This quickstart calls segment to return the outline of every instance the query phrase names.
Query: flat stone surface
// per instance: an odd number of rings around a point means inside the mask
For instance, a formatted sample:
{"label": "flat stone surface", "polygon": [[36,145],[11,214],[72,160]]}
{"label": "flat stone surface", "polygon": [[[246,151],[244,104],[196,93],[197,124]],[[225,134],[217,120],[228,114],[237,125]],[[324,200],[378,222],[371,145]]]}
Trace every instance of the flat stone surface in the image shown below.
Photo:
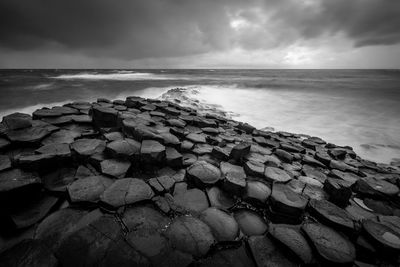
{"label": "flat stone surface", "polygon": [[124,178],[131,165],[130,161],[118,159],[106,159],[108,160],[103,160],[100,164],[101,171],[103,174],[117,178]]}
{"label": "flat stone surface", "polygon": [[238,162],[242,160],[250,151],[251,146],[249,143],[245,143],[243,142],[233,147],[230,154],[230,158],[233,159]]}
{"label": "flat stone surface", "polygon": [[43,138],[49,135],[52,131],[45,127],[31,127],[27,128],[9,131],[6,134],[7,138],[12,142],[21,143],[36,143],[40,142]]}
{"label": "flat stone surface", "polygon": [[224,209],[228,209],[232,207],[235,203],[235,201],[228,195],[223,191],[214,185],[213,187],[209,188],[207,188],[207,195],[211,206]]}
{"label": "flat stone surface", "polygon": [[382,247],[387,248],[393,249],[399,251],[400,251],[400,232],[393,229],[383,224],[370,220],[366,220],[362,223],[363,228],[374,241],[382,246]]}
{"label": "flat stone surface", "polygon": [[149,205],[143,205],[141,206],[137,206],[127,207],[127,210],[123,213],[122,218],[123,223],[125,224],[129,231],[145,229],[146,230],[152,230],[163,229],[170,224],[169,218],[161,214],[159,211],[155,210],[153,206]]}
{"label": "flat stone surface", "polygon": [[68,144],[62,143],[55,143],[51,144],[45,145],[37,149],[35,152],[39,154],[45,154],[50,155],[54,157],[63,157],[61,158],[69,157],[71,154],[70,148]]}
{"label": "flat stone surface", "polygon": [[272,208],[279,212],[284,213],[295,216],[300,216],[303,212],[308,202],[307,198],[291,190],[289,186],[282,184],[273,184],[271,198],[271,202]]}
{"label": "flat stone surface", "polygon": [[147,163],[151,163],[158,162],[162,161],[165,157],[165,146],[164,146],[157,141],[153,140],[144,140],[142,143],[140,152],[142,160],[143,160]]}
{"label": "flat stone surface", "polygon": [[250,161],[250,160],[246,162],[243,167],[247,175],[251,176],[260,177],[264,177],[265,167],[266,166],[262,163],[255,161]]}
{"label": "flat stone surface", "polygon": [[350,198],[352,194],[351,187],[352,184],[344,180],[333,178],[328,178],[324,183],[324,189],[329,195],[329,200],[340,207],[344,207],[347,205]]}
{"label": "flat stone surface", "polygon": [[206,143],[205,135],[202,134],[190,133],[187,136],[186,134],[186,138],[190,141],[194,143]]}
{"label": "flat stone surface", "polygon": [[214,207],[212,207],[203,211],[201,215],[201,219],[210,227],[217,241],[234,241],[238,235],[239,231],[239,226],[233,216],[226,212]]}
{"label": "flat stone surface", "polygon": [[187,183],[179,183],[175,185],[174,196],[174,203],[179,209],[194,212],[201,212],[209,207],[207,198],[206,194],[202,191],[196,188],[191,189],[187,189]]}
{"label": "flat stone surface", "polygon": [[186,173],[189,179],[193,180],[196,184],[201,185],[212,185],[219,181],[222,178],[220,169],[211,164],[204,161],[197,161],[188,168]]}
{"label": "flat stone surface", "polygon": [[321,200],[319,201],[314,199],[309,202],[310,207],[314,214],[321,218],[323,222],[330,224],[333,226],[338,227],[342,229],[353,231],[354,229],[354,223],[349,213],[345,210],[341,208],[326,200]]}
{"label": "flat stone surface", "polygon": [[208,252],[211,246],[215,241],[214,237],[211,230],[208,225],[200,220],[190,216],[183,216],[175,218],[175,219],[167,229],[165,234],[170,241],[172,245],[182,252],[188,253],[196,257],[203,256]]}
{"label": "flat stone surface", "polygon": [[356,191],[362,194],[367,195],[376,196],[378,197],[383,195],[384,196],[394,196],[398,194],[399,192],[399,188],[395,185],[384,180],[373,178],[375,177],[364,177],[366,178],[359,179],[354,186]]}
{"label": "flat stone surface", "polygon": [[248,181],[247,183],[245,192],[244,197],[246,200],[250,200],[257,201],[260,203],[265,203],[270,196],[271,195],[271,191],[270,187],[263,183],[259,181]]}
{"label": "flat stone surface", "polygon": [[255,264],[243,245],[238,248],[234,248],[226,249],[219,251],[211,256],[202,261],[199,266],[204,267],[217,267],[224,266],[247,267],[255,267]]}
{"label": "flat stone surface", "polygon": [[282,224],[270,224],[269,230],[269,234],[276,240],[280,242],[294,253],[305,264],[310,264],[315,261],[312,249],[308,242],[301,232],[299,228],[286,225]]}
{"label": "flat stone surface", "polygon": [[244,192],[246,185],[246,175],[243,168],[240,166],[231,164],[227,162],[221,162],[220,165],[221,172],[223,177],[224,177],[224,181],[223,186],[225,190],[234,194],[240,195]]}
{"label": "flat stone surface", "polygon": [[10,169],[12,170],[8,170],[1,172],[0,173],[0,193],[2,193],[32,185],[40,185],[41,183],[41,179],[34,173],[27,172],[20,169]]}
{"label": "flat stone surface", "polygon": [[298,266],[298,264],[286,256],[286,254],[282,251],[275,245],[271,239],[266,236],[262,235],[256,235],[249,238],[248,242],[251,252],[258,267],[278,266],[282,266],[293,267]]}
{"label": "flat stone surface", "polygon": [[92,176],[77,180],[67,187],[68,192],[71,202],[97,202],[100,198],[103,193],[114,181],[103,176]]}
{"label": "flat stone surface", "polygon": [[115,109],[107,107],[103,107],[97,106],[92,109],[92,119],[94,124],[98,127],[113,127],[117,126],[117,117],[118,113]]}
{"label": "flat stone surface", "polygon": [[11,161],[9,157],[10,156],[4,155],[0,155],[0,171],[3,171],[11,168],[12,164],[11,166]]}
{"label": "flat stone surface", "polygon": [[332,229],[325,226],[321,224],[313,223],[307,223],[302,226],[303,230],[312,242],[318,253],[322,258],[331,263],[337,264],[341,264],[352,263],[355,259],[355,248],[353,244],[346,238],[341,235],[337,232]]}
{"label": "flat stone surface", "polygon": [[140,153],[141,143],[137,141],[132,139],[126,138],[127,139],[113,141],[107,144],[106,149],[105,151],[114,157],[123,158],[129,158],[133,156],[134,155],[139,155]]}
{"label": "flat stone surface", "polygon": [[286,171],[275,167],[266,167],[265,170],[264,174],[266,179],[271,182],[280,182],[284,183],[289,181],[292,179]]}
{"label": "flat stone surface", "polygon": [[94,154],[103,152],[106,146],[106,145],[105,141],[97,139],[88,139],[84,138],[86,139],[80,139],[76,141],[71,144],[71,149],[81,156],[89,156],[94,155]]}
{"label": "flat stone surface", "polygon": [[140,201],[147,200],[151,199],[154,195],[154,193],[150,186],[142,180],[134,178],[126,178],[124,179],[120,179],[116,181],[111,185],[105,189],[100,198],[102,202],[103,202],[115,208],[125,205],[132,204]]}
{"label": "flat stone surface", "polygon": [[62,129],[60,129],[60,130],[53,133],[47,137],[42,140],[42,144],[45,145],[47,145],[57,143],[61,143],[70,144],[74,142],[75,138],[82,136],[81,135],[81,134],[74,131]]}
{"label": "flat stone surface", "polygon": [[240,210],[234,213],[234,217],[238,223],[241,231],[247,236],[260,235],[264,234],[268,229],[268,226],[263,218],[258,214],[252,211],[248,210]]}
{"label": "flat stone surface", "polygon": [[19,113],[17,112],[3,117],[2,120],[3,125],[9,130],[24,129],[32,126],[32,118],[29,114]]}

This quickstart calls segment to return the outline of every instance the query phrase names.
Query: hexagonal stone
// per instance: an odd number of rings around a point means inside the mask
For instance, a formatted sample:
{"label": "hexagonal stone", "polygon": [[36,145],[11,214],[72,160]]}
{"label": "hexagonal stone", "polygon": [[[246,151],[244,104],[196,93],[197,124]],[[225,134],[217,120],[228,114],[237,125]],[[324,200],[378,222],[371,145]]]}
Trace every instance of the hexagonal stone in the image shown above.
{"label": "hexagonal stone", "polygon": [[194,143],[206,143],[205,135],[202,134],[190,133],[187,136],[186,134],[186,139],[188,139],[190,141]]}
{"label": "hexagonal stone", "polygon": [[3,193],[9,192],[16,189],[21,189],[25,187],[34,186],[40,186],[41,184],[41,179],[34,173],[26,172],[19,169],[10,169],[12,170],[8,170],[1,172],[0,173],[0,194]]}
{"label": "hexagonal stone", "polygon": [[239,231],[239,227],[237,222],[231,215],[224,211],[214,207],[212,207],[203,211],[201,215],[201,219],[210,227],[215,237],[219,241],[234,241],[238,235]]}
{"label": "hexagonal stone", "polygon": [[94,124],[98,127],[116,127],[117,123],[118,111],[112,108],[97,106],[92,109],[92,119]]}
{"label": "hexagonal stone", "polygon": [[62,158],[69,157],[71,154],[70,148],[68,144],[57,143],[51,144],[45,145],[34,151],[39,154],[45,154],[50,155],[53,157],[58,157]]}
{"label": "hexagonal stone", "polygon": [[347,205],[350,198],[352,194],[351,185],[353,185],[349,182],[344,180],[332,178],[328,178],[324,183],[324,189],[329,195],[329,200],[340,207],[344,207]]}
{"label": "hexagonal stone", "polygon": [[218,147],[220,146],[214,146],[212,152],[211,151],[212,156],[218,159],[223,161],[227,161],[229,160],[230,150],[226,148]]}
{"label": "hexagonal stone", "polygon": [[376,245],[380,248],[385,250],[389,250],[396,251],[398,254],[400,250],[400,231],[395,231],[394,228],[389,227],[381,223],[376,222],[372,220],[365,220],[362,225],[364,230]]}
{"label": "hexagonal stone", "polygon": [[203,186],[212,185],[219,181],[221,178],[221,173],[220,169],[211,164],[206,162],[207,161],[197,161],[188,168],[186,174],[189,180],[191,180],[196,184],[200,186]]}
{"label": "hexagonal stone", "polygon": [[32,126],[32,118],[30,115],[22,113],[14,113],[3,117],[2,122],[5,127],[7,127],[8,130],[12,130],[21,129],[27,128]]}
{"label": "hexagonal stone", "polygon": [[233,159],[238,162],[242,161],[242,160],[250,151],[251,145],[248,143],[243,142],[233,147],[230,153],[230,158]]}
{"label": "hexagonal stone", "polygon": [[262,235],[263,234],[268,230],[268,226],[263,218],[258,214],[250,210],[240,210],[234,213],[234,217],[239,225],[240,228],[243,233],[244,234],[248,236],[258,235]]}
{"label": "hexagonal stone", "polygon": [[4,155],[0,155],[0,171],[6,170],[11,168],[12,164],[11,166],[11,161],[9,157],[10,156]]}
{"label": "hexagonal stone", "polygon": [[159,230],[163,229],[170,224],[169,218],[161,214],[159,211],[155,210],[153,206],[149,205],[143,205],[139,206],[135,206],[127,207],[127,209],[122,216],[122,220],[124,224],[128,229],[130,231],[145,229],[150,230]]}
{"label": "hexagonal stone", "polygon": [[254,161],[250,161],[250,160],[246,162],[243,167],[247,175],[251,176],[260,177],[264,177],[265,167],[266,166],[262,163]]}
{"label": "hexagonal stone", "polygon": [[282,224],[270,224],[269,233],[274,239],[278,241],[289,249],[305,264],[310,264],[315,261],[312,249],[305,237],[303,236],[298,227],[293,227],[288,225]]}
{"label": "hexagonal stone", "polygon": [[97,139],[79,139],[71,144],[71,149],[75,152],[80,156],[85,156],[85,157],[93,155],[97,153],[101,153],[105,150],[106,145],[105,141]]}
{"label": "hexagonal stone", "polygon": [[101,173],[117,178],[124,178],[131,165],[131,162],[126,160],[116,159],[107,159],[100,162]]}
{"label": "hexagonal stone", "polygon": [[209,226],[200,220],[190,216],[183,216],[175,218],[173,222],[170,224],[165,233],[171,244],[179,250],[190,254],[196,257],[204,256],[209,250],[211,246],[215,241]]}
{"label": "hexagonal stone", "polygon": [[246,185],[246,175],[243,168],[240,166],[231,164],[227,162],[221,162],[220,165],[221,172],[224,178],[223,188],[227,191],[233,194],[240,195],[244,192]]}
{"label": "hexagonal stone", "polygon": [[147,163],[152,163],[161,162],[165,157],[165,146],[164,146],[157,141],[153,140],[144,140],[142,143],[140,153],[143,161]]}
{"label": "hexagonal stone", "polygon": [[347,211],[342,209],[330,202],[326,200],[322,200],[320,201],[312,199],[309,203],[312,213],[322,221],[320,222],[324,222],[338,228],[349,231],[354,231],[354,223],[350,215]]}
{"label": "hexagonal stone", "polygon": [[9,131],[7,131],[6,135],[8,139],[12,142],[26,144],[36,143],[40,142],[43,138],[49,135],[53,131],[45,127],[36,126],[38,127],[32,127],[21,129]]}
{"label": "hexagonal stone", "polygon": [[262,235],[255,235],[257,236],[252,236],[248,239],[248,243],[253,256],[258,267],[278,266],[293,267],[298,266],[298,264],[287,256],[288,255],[282,252],[271,239],[266,236]]}
{"label": "hexagonal stone", "polygon": [[355,183],[353,187],[355,191],[361,194],[371,196],[379,197],[390,196],[394,196],[398,194],[399,192],[399,188],[395,185],[386,181],[381,179],[377,179],[373,177],[367,177],[360,179]]}
{"label": "hexagonal stone", "polygon": [[332,229],[325,226],[321,224],[313,223],[307,223],[302,226],[303,230],[312,242],[318,253],[323,259],[332,264],[347,264],[352,263],[355,259],[355,248],[353,244],[346,238],[337,232]]}
{"label": "hexagonal stone", "polygon": [[264,204],[270,196],[271,194],[271,189],[265,184],[259,181],[248,181],[246,187],[244,198],[247,201],[253,201],[259,204]]}
{"label": "hexagonal stone", "polygon": [[235,201],[228,195],[223,191],[214,185],[213,187],[209,188],[207,188],[207,192],[208,198],[212,207],[215,207],[224,209],[228,209],[232,207],[235,203]]}
{"label": "hexagonal stone", "polygon": [[82,135],[81,134],[74,131],[67,130],[63,129],[60,130],[53,133],[47,137],[44,138],[41,143],[44,145],[47,145],[55,143],[61,143],[70,144],[74,142],[75,138],[79,137]]}
{"label": "hexagonal stone", "polygon": [[166,150],[166,160],[168,165],[172,167],[181,167],[183,163],[183,157],[176,149],[171,147],[167,147]]}
{"label": "hexagonal stone", "polygon": [[1,138],[0,136],[0,150],[7,148],[11,143],[11,142],[4,138]]}
{"label": "hexagonal stone", "polygon": [[100,198],[103,193],[114,181],[110,179],[102,176],[92,176],[85,178],[74,181],[71,185],[70,184],[67,188],[71,202],[97,202]]}
{"label": "hexagonal stone", "polygon": [[191,189],[187,189],[187,183],[178,183],[175,185],[174,196],[174,203],[178,209],[185,210],[193,212],[201,212],[209,207],[207,197],[204,192],[196,188]]}
{"label": "hexagonal stone", "polygon": [[275,167],[266,167],[265,170],[264,174],[267,180],[271,182],[280,182],[284,183],[289,181],[292,179],[286,171]]}
{"label": "hexagonal stone", "polygon": [[154,195],[154,193],[150,186],[142,180],[134,178],[126,178],[124,179],[120,179],[116,181],[105,190],[100,197],[101,201],[115,208],[125,205],[133,204],[140,201],[147,200],[151,199]]}
{"label": "hexagonal stone", "polygon": [[141,143],[137,141],[132,139],[126,138],[127,139],[113,141],[107,144],[105,151],[111,155],[111,156],[121,158],[129,158],[135,155],[139,155],[140,153]]}

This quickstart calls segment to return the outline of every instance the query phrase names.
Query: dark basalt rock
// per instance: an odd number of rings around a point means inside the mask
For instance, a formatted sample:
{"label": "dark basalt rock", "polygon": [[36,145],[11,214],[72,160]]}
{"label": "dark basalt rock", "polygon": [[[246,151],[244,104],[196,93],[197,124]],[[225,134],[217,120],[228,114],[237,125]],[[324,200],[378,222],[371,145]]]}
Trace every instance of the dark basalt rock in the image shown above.
{"label": "dark basalt rock", "polygon": [[[26,187],[32,187],[32,190],[37,189],[38,186],[41,186],[41,179],[34,173],[27,172],[20,169],[13,169],[0,172],[0,195],[10,192],[11,194],[13,190],[23,189]],[[30,188],[25,188],[28,189]]]}
{"label": "dark basalt rock", "polygon": [[63,129],[60,130],[53,133],[47,137],[43,139],[41,143],[44,145],[47,145],[57,143],[61,143],[70,144],[74,142],[76,138],[80,137],[82,135],[81,134],[74,131],[67,130]]}
{"label": "dark basalt rock", "polygon": [[183,163],[183,158],[182,154],[178,152],[175,148],[167,147],[166,150],[166,161],[169,166],[174,167],[182,167]]}
{"label": "dark basalt rock", "polygon": [[97,127],[117,127],[117,123],[118,111],[112,108],[107,107],[103,107],[97,106],[92,109],[92,116],[93,124]]}
{"label": "dark basalt rock", "polygon": [[84,138],[86,139],[80,139],[76,141],[71,144],[71,150],[77,153],[77,155],[84,157],[88,157],[97,153],[101,153],[105,150],[106,145],[105,141],[97,139],[88,139]]}
{"label": "dark basalt rock", "polygon": [[265,203],[270,196],[271,194],[271,189],[265,184],[261,182],[257,181],[248,181],[246,187],[244,198],[247,201],[253,201],[260,204]]}
{"label": "dark basalt rock", "polygon": [[175,187],[173,199],[174,201],[175,209],[180,212],[188,211],[191,212],[201,212],[209,207],[206,194],[202,191],[196,188],[192,189],[187,189],[187,183],[177,183]]}
{"label": "dark basalt rock", "polygon": [[249,256],[244,246],[243,245],[238,248],[222,250],[201,262],[199,266],[204,267],[216,267],[225,266],[246,267],[255,267],[253,260]]}
{"label": "dark basalt rock", "polygon": [[351,187],[352,184],[346,181],[338,179],[333,178],[329,178],[325,181],[324,185],[324,189],[329,195],[329,200],[340,207],[346,207],[352,194]]}
{"label": "dark basalt rock", "polygon": [[190,134],[186,135],[186,138],[190,141],[194,143],[206,143],[205,135],[193,133],[188,133]]}
{"label": "dark basalt rock", "polygon": [[311,241],[316,249],[320,257],[325,260],[329,263],[339,265],[350,264],[354,261],[356,256],[355,252],[355,248],[353,244],[347,239],[337,232],[332,229],[325,226],[321,224],[313,223],[307,223],[302,226],[303,230]]}
{"label": "dark basalt rock", "polygon": [[272,182],[280,182],[284,183],[289,181],[292,179],[286,171],[275,167],[266,167],[265,170],[264,174],[267,181]]}
{"label": "dark basalt rock", "polygon": [[219,181],[222,178],[220,169],[211,164],[204,161],[197,161],[197,162],[193,164],[187,169],[187,173],[186,174],[188,179],[192,181],[197,185],[201,186],[205,186],[212,185]]}
{"label": "dark basalt rock", "polygon": [[92,176],[77,180],[67,187],[68,192],[71,202],[97,202],[100,198],[103,193],[114,181],[110,179],[102,176]]}
{"label": "dark basalt rock", "polygon": [[0,150],[7,148],[11,143],[12,142],[10,142],[6,139],[0,137]]}
{"label": "dark basalt rock", "polygon": [[313,199],[309,203],[310,208],[313,215],[317,217],[323,222],[327,224],[331,225],[345,231],[350,232],[354,231],[354,223],[349,213],[330,202],[325,200],[318,201]]}
{"label": "dark basalt rock", "polygon": [[201,215],[201,219],[210,227],[217,241],[234,241],[238,235],[239,231],[239,227],[237,222],[231,215],[226,212],[221,210],[214,207],[212,207],[203,211]]}
{"label": "dark basalt rock", "polygon": [[298,266],[297,262],[288,257],[283,251],[281,251],[271,239],[264,235],[259,235],[255,236],[251,236],[248,240],[248,243],[253,256],[255,260],[257,266],[285,266],[289,267],[294,266],[292,267]]}
{"label": "dark basalt rock", "polygon": [[62,112],[59,111],[55,109],[51,109],[43,108],[41,109],[37,109],[39,110],[34,111],[32,115],[33,119],[39,119],[47,117],[58,117],[63,115]]}
{"label": "dark basalt rock", "polygon": [[254,161],[247,161],[243,166],[245,171],[247,175],[251,176],[260,177],[264,177],[265,167],[266,166],[262,163],[261,163]]}
{"label": "dark basalt rock", "polygon": [[207,195],[210,202],[210,206],[223,209],[229,209],[233,207],[235,203],[235,201],[228,195],[223,191],[217,187],[215,185],[214,187],[208,188],[207,191]]}
{"label": "dark basalt rock", "polygon": [[232,148],[230,155],[230,158],[236,161],[237,162],[241,162],[244,157],[250,152],[251,145],[247,143],[240,143]]}
{"label": "dark basalt rock", "polygon": [[9,130],[14,130],[27,128],[32,126],[32,118],[30,115],[22,113],[14,113],[3,117],[2,122],[5,127]]}
{"label": "dark basalt rock", "polygon": [[228,161],[229,160],[230,150],[228,150],[228,149],[216,146],[214,146],[212,152],[211,151],[212,156],[216,158],[217,159],[224,161]]}
{"label": "dark basalt rock", "polygon": [[119,179],[105,189],[100,196],[100,200],[105,203],[114,208],[135,203],[140,201],[147,200],[151,199],[154,195],[153,191],[148,184],[147,184],[142,180],[134,178],[127,178],[123,179]]}
{"label": "dark basalt rock", "polygon": [[282,224],[270,224],[269,230],[269,234],[276,240],[285,246],[291,251],[305,264],[312,264],[315,260],[314,256],[313,251],[306,239],[303,235],[298,227],[294,227]]}
{"label": "dark basalt rock", "polygon": [[227,191],[233,194],[240,195],[244,192],[246,185],[246,175],[242,167],[225,162],[221,162],[220,166],[221,172],[224,178],[223,184],[223,188]]}
{"label": "dark basalt rock", "polygon": [[0,171],[3,171],[11,168],[12,166],[11,161],[9,157],[10,156],[4,155],[0,155]]}
{"label": "dark basalt rock", "polygon": [[38,127],[31,127],[22,129],[7,131],[6,135],[9,140],[14,143],[29,144],[39,143],[42,139],[50,134],[55,129],[53,128],[49,128],[37,126]]}
{"label": "dark basalt rock", "polygon": [[209,251],[211,246],[215,241],[214,237],[209,226],[200,220],[190,216],[183,216],[175,219],[169,226],[166,231],[166,236],[174,247],[183,252],[188,253],[196,257],[203,256]]}
{"label": "dark basalt rock", "polygon": [[250,210],[240,210],[234,213],[234,217],[236,220],[238,224],[240,229],[243,233],[244,234],[248,236],[261,235],[265,233],[268,229],[268,226],[263,218],[258,214]]}
{"label": "dark basalt rock", "polygon": [[292,163],[294,159],[293,155],[290,153],[284,150],[280,149],[276,149],[274,153],[283,161],[288,163]]}
{"label": "dark basalt rock", "polygon": [[107,145],[105,149],[106,153],[108,153],[113,157],[128,159],[134,156],[138,156],[140,154],[141,144],[141,143],[137,141],[132,139],[126,138],[127,139],[120,140],[116,140],[109,143]]}
{"label": "dark basalt rock", "polygon": [[370,196],[379,197],[394,196],[398,194],[400,192],[398,187],[384,180],[380,180],[372,177],[366,177],[361,179],[360,179],[355,183],[353,187],[355,191],[361,194]]}
{"label": "dark basalt rock", "polygon": [[149,164],[161,162],[165,157],[165,146],[164,146],[158,142],[153,140],[144,140],[142,143],[140,152],[141,158],[145,163],[151,163]]}
{"label": "dark basalt rock", "polygon": [[378,247],[382,250],[384,250],[392,252],[399,253],[400,249],[400,232],[396,231],[392,228],[380,223],[370,220],[365,220],[362,225],[363,229],[374,243]]}
{"label": "dark basalt rock", "polygon": [[100,166],[101,172],[106,175],[109,176],[116,178],[124,178],[131,165],[130,161],[118,159],[109,159],[101,161]]}

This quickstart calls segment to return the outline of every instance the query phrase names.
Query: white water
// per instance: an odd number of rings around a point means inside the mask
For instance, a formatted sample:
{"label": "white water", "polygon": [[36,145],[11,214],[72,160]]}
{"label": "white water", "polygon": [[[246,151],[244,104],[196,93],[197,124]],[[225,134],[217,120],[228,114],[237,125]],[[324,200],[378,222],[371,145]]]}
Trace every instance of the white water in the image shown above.
{"label": "white water", "polygon": [[183,79],[175,75],[159,74],[148,73],[128,71],[119,71],[115,73],[92,73],[94,72],[89,73],[67,74],[52,77],[50,77],[54,79],[73,80],[91,80],[95,81],[100,80],[107,80],[128,81],[151,80],[166,80]]}

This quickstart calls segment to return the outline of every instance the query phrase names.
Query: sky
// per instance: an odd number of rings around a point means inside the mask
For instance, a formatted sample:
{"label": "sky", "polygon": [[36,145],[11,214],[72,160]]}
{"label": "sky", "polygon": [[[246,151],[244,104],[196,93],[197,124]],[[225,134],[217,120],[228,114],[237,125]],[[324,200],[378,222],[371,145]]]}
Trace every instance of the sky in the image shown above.
{"label": "sky", "polygon": [[0,0],[0,68],[297,68],[400,68],[400,0],[112,0]]}

